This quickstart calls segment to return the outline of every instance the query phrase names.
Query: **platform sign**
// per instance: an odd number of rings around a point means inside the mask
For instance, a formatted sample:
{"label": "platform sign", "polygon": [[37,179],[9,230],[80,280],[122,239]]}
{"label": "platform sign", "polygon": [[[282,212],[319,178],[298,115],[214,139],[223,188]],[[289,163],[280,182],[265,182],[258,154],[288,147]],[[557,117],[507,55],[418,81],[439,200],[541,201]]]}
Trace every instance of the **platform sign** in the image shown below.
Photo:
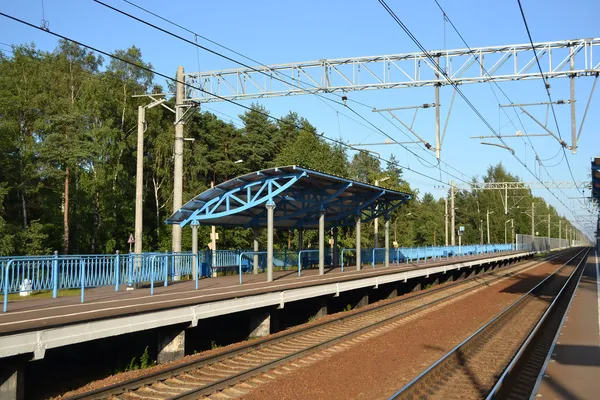
{"label": "platform sign", "polygon": [[462,236],[464,234],[465,228],[464,226],[459,226],[458,233],[459,236]]}
{"label": "platform sign", "polygon": [[133,245],[135,243],[135,239],[133,235],[133,234],[130,233],[128,240],[129,248],[131,254],[132,250],[132,243]]}

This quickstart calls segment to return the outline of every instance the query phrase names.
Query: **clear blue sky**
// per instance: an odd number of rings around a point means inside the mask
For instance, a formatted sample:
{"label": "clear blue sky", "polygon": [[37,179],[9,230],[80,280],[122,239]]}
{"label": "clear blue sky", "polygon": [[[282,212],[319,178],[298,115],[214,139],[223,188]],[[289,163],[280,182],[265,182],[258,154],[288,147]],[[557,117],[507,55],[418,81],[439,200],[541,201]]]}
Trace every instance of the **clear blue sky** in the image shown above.
{"label": "clear blue sky", "polygon": [[[134,1],[139,4],[198,33],[230,47],[265,64],[315,60],[329,58],[416,52],[418,48],[376,1],[315,1],[289,2],[269,0],[259,2],[237,1]],[[238,65],[205,52],[114,12],[90,0],[45,0],[45,17],[51,30],[108,51],[126,48],[133,45],[141,48],[144,58],[159,72],[172,75],[180,64],[188,71],[234,68]],[[526,43],[528,39],[516,1],[438,0],[471,47]],[[484,125],[457,96],[442,154],[443,160],[468,176],[484,174],[488,165],[503,162],[509,171],[529,182],[536,179],[505,150],[482,145],[468,136],[489,134]],[[600,2],[592,0],[576,0],[567,4],[554,0],[524,0],[523,4],[534,41],[539,42],[600,36],[597,25],[600,14]],[[339,122],[337,113],[312,95],[261,100],[274,116],[282,116],[292,109],[307,118],[328,136],[339,137],[351,142],[382,141],[386,138],[340,115]],[[389,5],[427,49],[444,49],[444,25],[441,13],[433,0],[414,2],[388,0]],[[596,94],[582,134],[578,155],[567,154],[576,180],[589,181],[591,157],[600,154],[598,99]],[[406,106],[433,102],[433,88],[422,88],[348,93],[350,98],[378,108]],[[463,85],[463,91],[495,129],[509,121],[500,111],[489,84]],[[34,41],[41,49],[52,50],[57,41],[51,36],[0,18],[0,42],[8,45]],[[542,82],[537,81],[500,84],[515,103],[547,101]],[[42,19],[42,2],[38,0],[3,2],[0,10],[36,24]],[[403,149],[395,145],[372,148],[386,158],[393,153],[401,163],[440,179],[440,170],[426,167]],[[566,197],[582,196],[575,190],[556,193],[569,208],[562,206],[548,191],[539,190],[534,193],[543,197],[573,221],[573,212],[578,215],[586,214],[577,201]],[[546,162],[551,177],[542,171],[541,180],[570,181],[570,176],[561,154]],[[433,144],[434,140],[433,110],[421,110],[414,128]],[[356,110],[397,140],[405,140],[404,136],[384,119],[364,107]],[[135,14],[193,40],[189,34],[142,13],[121,0],[104,0],[109,4]],[[577,116],[580,123],[593,78],[579,78],[577,82]],[[560,148],[552,138],[531,138],[542,160],[553,157]],[[521,159],[536,172],[534,155],[521,139],[508,139]],[[422,193],[433,190],[439,183],[406,171],[405,178]],[[568,106],[556,107],[562,137],[570,138]],[[569,94],[568,80],[551,81],[553,99],[567,99]],[[212,110],[236,117],[244,111],[226,103],[214,103],[207,106]],[[446,48],[464,48],[463,43],[446,23]],[[442,117],[447,112],[452,90],[445,86],[441,91]],[[522,118],[529,133],[543,133],[534,123]],[[414,145],[413,151],[431,161],[435,159]],[[509,124],[500,131],[508,135],[515,132]],[[545,120],[545,111],[538,108],[536,116]],[[449,181],[449,177],[442,172],[440,180]],[[334,105],[341,112],[348,114],[347,110]]]}

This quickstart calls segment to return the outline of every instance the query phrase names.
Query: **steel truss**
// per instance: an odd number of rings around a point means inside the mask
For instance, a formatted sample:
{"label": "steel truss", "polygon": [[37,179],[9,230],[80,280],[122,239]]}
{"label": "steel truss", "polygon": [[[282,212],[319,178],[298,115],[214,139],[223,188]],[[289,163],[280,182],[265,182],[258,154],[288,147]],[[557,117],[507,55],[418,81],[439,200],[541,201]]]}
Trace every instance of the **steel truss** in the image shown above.
{"label": "steel truss", "polygon": [[[347,182],[318,187],[313,190],[298,190],[293,186],[300,180],[310,176],[306,171],[275,176],[264,176],[259,180],[244,183],[240,186],[230,190],[222,190],[219,195],[206,202],[197,202],[199,207],[179,224],[183,227],[188,224],[209,225],[213,219],[243,215],[250,217],[244,228],[265,226],[268,216],[268,208],[259,206],[275,201],[277,205],[274,212],[274,223],[286,223],[285,228],[296,229],[313,225],[321,213],[325,213],[325,223],[336,227],[353,226],[358,218],[365,223],[379,217],[388,218],[390,214],[408,200],[410,196],[390,199],[385,197],[387,190],[383,189],[376,192],[348,194],[347,190],[353,186],[352,182]],[[237,223],[219,223],[220,226],[241,226]],[[237,182],[242,180],[236,177]]]}
{"label": "steel truss", "polygon": [[[332,59],[213,71],[189,73],[185,74],[185,81],[191,88],[186,95],[186,100],[201,103],[320,93],[447,85],[448,81],[436,74],[436,68],[422,52],[400,54]],[[520,44],[465,49],[431,51],[453,81],[459,84],[477,83],[491,81],[508,81],[537,79],[542,77],[535,67],[536,61],[530,44]],[[561,78],[597,75],[600,71],[600,56],[594,57],[594,52],[600,52],[600,38],[588,38],[534,44],[543,69],[544,76],[548,78]],[[192,87],[198,87],[208,92],[202,92]]]}

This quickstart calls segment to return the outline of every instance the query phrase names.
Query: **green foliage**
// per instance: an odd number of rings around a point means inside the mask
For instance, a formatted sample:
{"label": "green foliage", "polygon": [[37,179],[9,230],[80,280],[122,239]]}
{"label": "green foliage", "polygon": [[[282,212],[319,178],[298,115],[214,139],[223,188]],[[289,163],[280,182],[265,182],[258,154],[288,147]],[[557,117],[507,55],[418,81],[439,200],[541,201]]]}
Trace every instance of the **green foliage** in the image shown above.
{"label": "green foliage", "polygon": [[346,312],[348,311],[351,311],[352,309],[352,308],[351,304],[347,304],[347,306],[342,310]]}
{"label": "green foliage", "polygon": [[[14,47],[12,57],[0,56],[0,255],[48,254],[57,249],[67,253],[109,253],[128,250],[127,238],[134,229],[134,209],[137,142],[137,108],[148,103],[146,99],[131,96],[135,94],[164,91],[155,82],[151,73],[116,60],[105,60],[73,43],[61,41],[53,52],[40,51],[32,43]],[[184,145],[184,200],[188,200],[212,186],[253,171],[281,165],[298,165],[382,186],[415,194],[415,198],[392,214],[393,241],[400,246],[423,246],[444,243],[444,203],[432,195],[413,192],[394,156],[386,165],[366,151],[348,154],[344,146],[325,141],[309,121],[292,111],[276,123],[268,118],[269,111],[263,106],[255,104],[240,117],[244,127],[238,128],[208,112],[195,112],[186,123],[185,136],[195,140]],[[144,135],[144,251],[166,251],[171,249],[171,229],[163,223],[172,211],[173,175],[173,115],[167,108],[155,107],[146,111],[147,128]],[[531,202],[544,205],[543,200],[532,196],[529,190],[512,190],[510,194],[509,215],[505,216],[500,191],[458,192],[456,196],[456,223],[466,227],[463,243],[479,243],[487,210],[494,213],[489,223],[492,242],[503,242],[506,219],[514,218],[516,233],[531,233],[530,220],[523,210],[530,210]],[[253,233],[250,228],[219,229],[219,248],[247,249],[252,246]],[[277,230],[275,240],[276,249],[296,248],[297,231]],[[518,181],[500,165],[488,167],[484,181]],[[115,51],[120,58],[151,68],[137,47]],[[339,245],[353,249],[355,241],[353,227],[340,228]],[[553,208],[537,207],[540,215],[551,214],[552,236],[558,238],[558,216]],[[373,246],[373,222],[362,224],[362,240],[365,247]],[[201,226],[198,232],[202,249],[210,242],[210,227]],[[305,248],[316,248],[318,239],[315,231],[305,231]],[[183,229],[183,248],[191,248],[191,230]],[[536,230],[546,236],[546,224],[540,223]],[[173,108],[173,99],[168,97],[166,105]],[[563,234],[569,221],[562,219]]]}

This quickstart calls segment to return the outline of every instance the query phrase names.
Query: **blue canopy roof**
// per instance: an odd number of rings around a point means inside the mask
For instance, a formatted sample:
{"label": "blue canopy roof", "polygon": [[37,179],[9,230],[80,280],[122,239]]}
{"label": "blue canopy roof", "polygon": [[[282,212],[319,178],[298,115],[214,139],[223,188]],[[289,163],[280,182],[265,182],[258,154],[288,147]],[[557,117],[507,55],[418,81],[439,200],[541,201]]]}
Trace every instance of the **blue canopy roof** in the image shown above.
{"label": "blue canopy roof", "polygon": [[297,166],[287,166],[253,172],[230,180],[205,191],[188,202],[167,219],[166,223],[184,226],[190,223],[205,225],[253,227],[265,227],[267,220],[266,204],[271,202],[275,203],[274,218],[274,226],[278,228],[317,228],[320,213],[324,211],[326,224],[330,226],[339,226],[354,225],[356,215],[363,221],[369,221],[377,217],[387,215],[411,198],[412,194],[392,190]]}

